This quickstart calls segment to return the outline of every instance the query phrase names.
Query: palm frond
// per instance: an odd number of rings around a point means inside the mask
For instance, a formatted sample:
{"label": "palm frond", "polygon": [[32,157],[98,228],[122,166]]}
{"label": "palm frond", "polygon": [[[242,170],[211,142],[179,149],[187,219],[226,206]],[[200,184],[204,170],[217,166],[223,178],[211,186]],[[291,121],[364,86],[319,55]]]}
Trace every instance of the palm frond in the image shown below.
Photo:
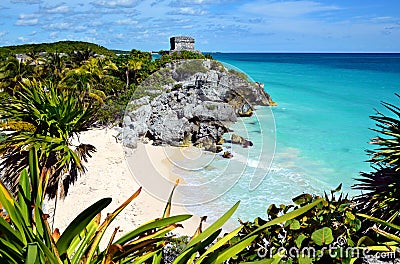
{"label": "palm frond", "polygon": [[35,147],[39,150],[41,167],[53,170],[48,184],[47,193],[52,199],[57,193],[58,184],[62,181],[62,192],[67,194],[69,185],[74,183],[80,174],[84,173],[85,169],[81,160],[87,161],[95,149],[92,145],[81,144],[74,150],[71,145],[71,139],[83,131],[88,130],[95,120],[95,115],[99,106],[95,104],[88,104],[83,93],[79,93],[75,90],[67,89],[60,89],[56,84],[49,82],[43,82],[32,79],[20,84],[23,89],[0,104],[0,120],[7,120],[1,123],[0,132],[5,132],[5,138],[0,143],[0,156],[2,160],[0,167],[4,172],[3,177],[12,191],[16,194],[20,172],[28,165],[27,155],[30,148]]}
{"label": "palm frond", "polygon": [[[363,192],[354,198],[359,212],[370,215],[395,224],[400,224],[400,218],[399,214],[400,210],[400,107],[390,103],[382,102],[381,104],[391,113],[387,115],[378,111],[376,115],[369,117],[376,122],[376,128],[371,129],[380,134],[371,140],[370,144],[377,147],[366,152],[370,155],[369,161],[372,167],[372,172],[364,172],[360,173],[360,177],[356,179],[358,183],[352,187]],[[400,96],[396,94],[399,99]]]}

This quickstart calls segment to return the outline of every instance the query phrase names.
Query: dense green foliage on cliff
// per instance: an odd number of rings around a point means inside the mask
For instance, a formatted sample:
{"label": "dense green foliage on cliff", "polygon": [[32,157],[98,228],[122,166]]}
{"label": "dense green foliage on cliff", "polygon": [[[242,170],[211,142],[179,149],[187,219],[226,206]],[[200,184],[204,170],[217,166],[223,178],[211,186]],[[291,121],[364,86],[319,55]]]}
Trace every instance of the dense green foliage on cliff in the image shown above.
{"label": "dense green foliage on cliff", "polygon": [[[145,52],[133,49],[129,52],[117,55],[112,51],[92,43],[72,41],[62,41],[55,43],[31,44],[0,48],[0,90],[12,95],[21,88],[21,84],[28,80],[34,79],[44,83],[50,83],[63,88],[71,88],[92,94],[96,91],[105,94],[101,109],[96,114],[98,123],[105,125],[118,124],[122,119],[125,108],[136,88],[140,83],[167,63],[179,59],[201,59],[210,58],[210,56],[187,51],[172,54],[166,53],[162,56],[154,60],[150,52]],[[18,60],[14,54],[22,54]],[[4,93],[0,93],[0,97],[4,97]]]}
{"label": "dense green foliage on cliff", "polygon": [[8,46],[0,47],[0,56],[3,56],[13,54],[39,53],[41,52],[54,53],[69,53],[77,51],[82,51],[89,50],[96,54],[115,57],[117,55],[112,51],[102,46],[93,43],[78,41],[60,41],[53,43],[29,44],[20,45],[14,46]]}

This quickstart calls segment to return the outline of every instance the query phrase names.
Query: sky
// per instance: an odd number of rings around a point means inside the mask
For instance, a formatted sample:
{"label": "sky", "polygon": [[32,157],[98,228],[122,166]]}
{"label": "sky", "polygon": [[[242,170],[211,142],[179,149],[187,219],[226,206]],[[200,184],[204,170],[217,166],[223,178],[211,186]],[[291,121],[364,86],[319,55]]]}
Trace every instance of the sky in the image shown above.
{"label": "sky", "polygon": [[224,0],[90,0],[0,0],[0,46],[15,45],[29,43],[53,42],[63,40],[76,40],[92,42],[113,49],[129,50],[134,49],[149,51],[169,50],[169,37],[183,35],[195,37],[197,49],[203,51],[236,52],[400,52],[400,0],[266,0],[246,1]]}

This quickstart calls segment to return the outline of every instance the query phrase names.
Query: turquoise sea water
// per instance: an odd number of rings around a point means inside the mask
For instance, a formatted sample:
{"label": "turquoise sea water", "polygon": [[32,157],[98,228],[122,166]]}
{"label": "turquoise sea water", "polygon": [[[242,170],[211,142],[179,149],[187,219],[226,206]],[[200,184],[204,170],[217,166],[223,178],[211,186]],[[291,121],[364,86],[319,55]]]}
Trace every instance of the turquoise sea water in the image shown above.
{"label": "turquoise sea water", "polygon": [[[216,178],[214,189],[219,190],[231,184],[232,188],[215,200],[201,205],[188,207],[194,213],[213,217],[221,214],[237,201],[241,199],[241,205],[235,217],[250,221],[257,216],[265,216],[266,208],[272,203],[289,203],[293,197],[304,192],[319,194],[337,187],[342,182],[344,191],[354,195],[351,186],[360,171],[369,171],[369,166],[365,161],[367,157],[365,150],[370,147],[368,142],[376,133],[368,129],[375,125],[368,117],[375,113],[373,108],[384,109],[380,105],[380,101],[399,103],[394,94],[400,91],[400,54],[219,54],[212,54],[214,58],[237,67],[246,73],[254,80],[265,84],[265,89],[279,105],[272,108],[277,131],[270,131],[270,120],[272,116],[268,108],[257,109],[258,123],[255,117],[244,119],[233,127],[235,131],[244,131],[255,144],[250,150],[233,149],[234,159],[228,160],[216,158],[208,168],[199,171],[187,173],[186,177],[194,181],[211,181]],[[274,158],[270,168],[268,162],[262,162],[270,156],[269,150],[274,146],[272,142],[265,142],[276,134],[276,146]],[[192,196],[213,196],[213,191],[208,187],[189,194]],[[249,184],[257,175],[265,177],[255,190],[249,190]],[[260,137],[260,131],[265,135]],[[229,162],[231,167],[226,169]]]}

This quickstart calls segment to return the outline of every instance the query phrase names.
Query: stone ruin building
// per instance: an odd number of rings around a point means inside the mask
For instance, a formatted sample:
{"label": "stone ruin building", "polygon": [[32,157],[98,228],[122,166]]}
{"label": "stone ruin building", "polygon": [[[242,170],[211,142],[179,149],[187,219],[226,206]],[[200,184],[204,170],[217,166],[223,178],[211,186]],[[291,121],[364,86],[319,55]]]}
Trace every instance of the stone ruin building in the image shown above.
{"label": "stone ruin building", "polygon": [[170,52],[178,52],[184,50],[191,51],[195,52],[195,48],[194,46],[195,42],[194,38],[186,36],[176,36],[170,38],[170,46],[171,44]]}

